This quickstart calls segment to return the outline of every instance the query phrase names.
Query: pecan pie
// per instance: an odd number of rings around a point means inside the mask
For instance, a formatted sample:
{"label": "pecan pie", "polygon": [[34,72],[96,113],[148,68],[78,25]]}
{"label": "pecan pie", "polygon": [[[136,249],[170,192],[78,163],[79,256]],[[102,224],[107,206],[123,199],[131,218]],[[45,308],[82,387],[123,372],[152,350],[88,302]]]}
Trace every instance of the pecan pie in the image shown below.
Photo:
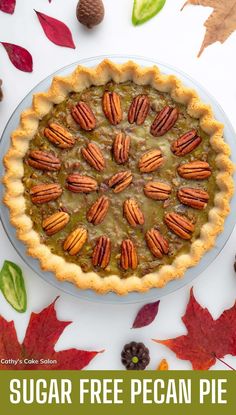
{"label": "pecan pie", "polygon": [[215,120],[210,107],[201,102],[196,92],[185,88],[177,77],[162,75],[157,67],[141,68],[132,61],[119,66],[105,59],[98,67],[91,69],[79,66],[71,76],[55,78],[48,92],[35,95],[32,106],[22,114],[19,128],[12,133],[12,143],[4,159],[6,170],[4,181],[6,188],[4,201],[10,210],[11,222],[17,229],[18,238],[27,245],[29,255],[39,259],[43,269],[54,272],[60,281],[70,281],[82,289],[93,289],[100,293],[111,291],[122,294],[134,291],[146,291],[153,287],[162,287],[170,280],[182,277],[188,268],[197,264],[203,254],[213,246],[217,235],[223,230],[225,218],[229,212],[230,199],[233,193],[233,166],[229,156],[230,150],[223,138],[223,125]]}

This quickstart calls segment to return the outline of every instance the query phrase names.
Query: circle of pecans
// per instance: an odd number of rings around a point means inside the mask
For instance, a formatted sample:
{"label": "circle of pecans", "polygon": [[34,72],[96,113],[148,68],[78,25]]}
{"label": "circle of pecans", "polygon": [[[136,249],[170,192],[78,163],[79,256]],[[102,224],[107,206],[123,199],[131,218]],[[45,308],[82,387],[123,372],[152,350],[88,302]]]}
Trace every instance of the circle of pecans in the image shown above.
{"label": "circle of pecans", "polygon": [[[179,113],[178,108],[167,106],[156,114],[149,132],[155,137],[161,137],[173,128],[178,119]],[[55,146],[64,151],[74,146],[76,138],[62,125],[50,121],[44,130],[44,136]],[[120,95],[114,91],[105,91],[102,100],[102,104],[104,115],[111,125],[117,126],[123,119],[123,114]],[[61,164],[60,159],[51,152],[35,150],[30,152],[25,162],[33,168],[45,171],[60,171]],[[169,230],[183,239],[191,239],[195,226],[188,218],[173,211],[164,215],[164,222]],[[188,187],[180,187],[177,193],[177,197],[180,203],[195,209],[204,209],[207,205],[209,198],[207,191],[198,188]],[[204,180],[211,175],[211,167],[206,161],[194,160],[187,163],[179,164],[177,171],[180,177],[190,180]],[[47,203],[60,197],[63,191],[59,184],[48,184],[40,183],[30,189],[31,203],[38,204]],[[201,138],[196,130],[191,130],[186,132],[171,144],[171,151],[177,158],[190,153],[201,143]],[[88,103],[80,101],[71,110],[72,117],[82,130],[91,131],[95,129],[97,124],[93,110]],[[128,122],[139,126],[144,124],[150,109],[150,101],[148,95],[137,95],[132,101],[128,113]],[[73,193],[89,193],[98,190],[98,182],[91,177],[74,172],[68,175],[66,181],[66,188]],[[159,259],[169,254],[169,243],[157,229],[153,228],[147,231],[145,235],[146,244],[153,256]],[[105,269],[109,264],[112,248],[110,239],[105,235],[98,237],[91,260],[94,267]],[[146,151],[138,161],[139,174],[148,174],[161,168],[165,161],[162,152],[158,149],[152,149]],[[120,130],[115,136],[112,150],[114,159],[117,165],[123,165],[128,161],[131,142],[131,138]],[[124,239],[121,244],[120,267],[124,270],[135,270],[138,265],[138,254],[136,246],[131,239]],[[88,222],[96,226],[103,222],[109,209],[110,201],[107,196],[101,196],[90,206],[86,217]],[[78,227],[69,234],[64,242],[63,248],[71,255],[77,255],[87,240],[88,232],[85,227]],[[129,198],[124,202],[123,215],[130,227],[143,226],[145,219],[140,206],[134,198]],[[103,171],[106,167],[105,159],[98,145],[90,142],[87,146],[81,149],[81,155],[90,166],[98,171]],[[159,201],[166,202],[172,191],[171,186],[167,183],[149,180],[145,185],[143,190],[146,197]],[[53,235],[61,230],[66,226],[70,219],[68,213],[58,211],[43,220],[42,227],[46,235]],[[124,170],[116,173],[108,180],[107,185],[115,193],[119,193],[129,187],[133,179],[131,170]]]}

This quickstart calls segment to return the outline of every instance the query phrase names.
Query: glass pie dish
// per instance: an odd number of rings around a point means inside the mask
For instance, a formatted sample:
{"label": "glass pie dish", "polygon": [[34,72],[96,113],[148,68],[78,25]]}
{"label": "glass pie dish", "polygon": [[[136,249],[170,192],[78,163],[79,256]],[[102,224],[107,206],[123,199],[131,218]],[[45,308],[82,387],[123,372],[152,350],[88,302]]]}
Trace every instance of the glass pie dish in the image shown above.
{"label": "glass pie dish", "polygon": [[[12,243],[27,263],[35,271],[46,280],[61,289],[84,298],[91,299],[97,299],[108,302],[119,301],[129,302],[146,301],[158,298],[179,288],[189,282],[198,275],[202,270],[206,268],[220,251],[227,240],[233,228],[234,222],[232,214],[226,220],[224,232],[217,238],[217,242],[214,248],[206,254],[198,265],[186,272],[184,278],[169,282],[166,287],[157,289],[151,289],[146,293],[139,294],[133,293],[121,298],[109,292],[107,295],[100,296],[89,290],[81,291],[74,287],[69,283],[62,282],[57,282],[54,276],[50,273],[41,270],[37,261],[29,257],[24,254],[25,248],[20,242],[15,240],[15,232],[9,224],[8,212],[6,208],[2,207],[1,214],[3,224]],[[214,111],[215,118],[225,124],[225,140],[230,146],[233,154],[232,159],[233,162],[235,153],[232,128],[223,112],[215,101],[194,81],[175,69],[171,68],[159,63],[136,57],[116,57],[112,56],[111,59],[119,64],[131,59],[143,67],[157,64],[164,74],[173,74],[178,76],[187,87],[192,87],[197,91],[204,102],[210,103]],[[52,76],[50,76],[33,89],[22,102],[18,107],[11,118],[4,132],[1,147],[1,155],[5,153],[7,149],[10,135],[17,125],[21,111],[29,106],[31,102],[32,93],[45,90],[50,86]],[[97,57],[78,62],[60,70],[52,75],[66,75],[72,71],[79,63],[89,67],[97,65],[105,57]],[[233,198],[232,205],[235,203],[235,198]]]}

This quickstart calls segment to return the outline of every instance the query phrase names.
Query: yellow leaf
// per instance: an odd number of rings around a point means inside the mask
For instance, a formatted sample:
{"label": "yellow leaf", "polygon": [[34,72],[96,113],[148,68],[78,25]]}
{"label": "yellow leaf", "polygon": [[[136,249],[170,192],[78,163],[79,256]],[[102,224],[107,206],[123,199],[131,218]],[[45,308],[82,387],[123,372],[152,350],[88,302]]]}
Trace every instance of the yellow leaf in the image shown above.
{"label": "yellow leaf", "polygon": [[206,33],[199,52],[198,57],[201,55],[205,48],[214,43],[218,41],[223,44],[228,38],[236,29],[236,0],[189,0],[183,5],[182,10],[187,5],[201,5],[207,7],[212,7],[213,11],[209,17],[205,22],[204,25],[206,28]]}

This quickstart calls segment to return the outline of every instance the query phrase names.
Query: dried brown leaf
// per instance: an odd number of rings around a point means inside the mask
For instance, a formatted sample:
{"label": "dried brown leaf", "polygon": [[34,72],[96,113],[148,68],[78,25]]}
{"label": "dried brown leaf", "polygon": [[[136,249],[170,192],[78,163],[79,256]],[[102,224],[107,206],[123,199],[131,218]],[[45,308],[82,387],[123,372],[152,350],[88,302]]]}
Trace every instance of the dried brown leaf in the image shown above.
{"label": "dried brown leaf", "polygon": [[187,5],[199,5],[207,7],[212,7],[213,11],[209,17],[205,22],[204,25],[206,28],[206,33],[199,52],[198,55],[199,58],[205,48],[214,43],[218,41],[223,44],[228,38],[236,29],[236,0],[229,0],[225,1],[219,0],[187,0],[183,6],[182,9]]}

